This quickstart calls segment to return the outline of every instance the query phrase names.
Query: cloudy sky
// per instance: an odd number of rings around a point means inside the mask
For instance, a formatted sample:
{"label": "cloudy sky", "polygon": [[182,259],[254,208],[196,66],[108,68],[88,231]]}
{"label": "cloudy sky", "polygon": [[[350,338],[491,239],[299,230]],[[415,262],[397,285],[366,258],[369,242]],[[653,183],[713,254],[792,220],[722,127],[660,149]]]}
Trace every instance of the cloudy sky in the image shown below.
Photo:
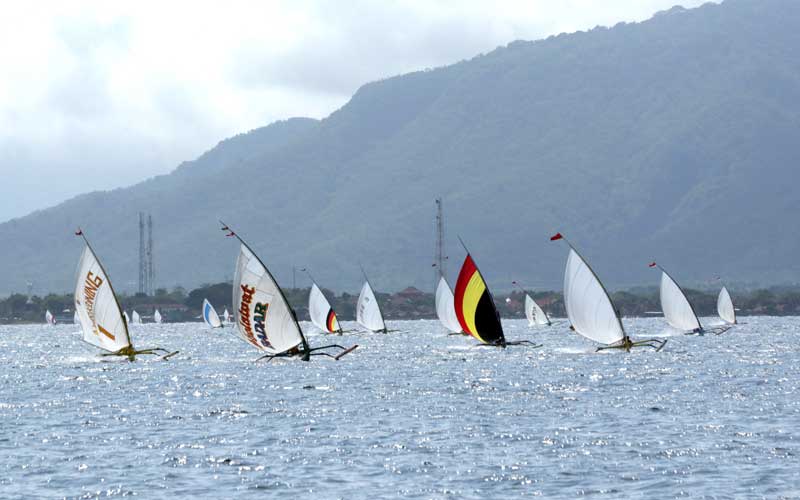
{"label": "cloudy sky", "polygon": [[641,21],[678,2],[689,8],[704,2],[693,0],[355,0],[220,1],[4,2],[0,14],[0,221],[53,205],[82,192],[125,186],[171,170],[183,160],[192,159],[225,137],[292,116],[324,117],[344,103],[360,85],[368,81],[418,69],[449,64],[491,50],[516,39],[532,39],[626,21]]}

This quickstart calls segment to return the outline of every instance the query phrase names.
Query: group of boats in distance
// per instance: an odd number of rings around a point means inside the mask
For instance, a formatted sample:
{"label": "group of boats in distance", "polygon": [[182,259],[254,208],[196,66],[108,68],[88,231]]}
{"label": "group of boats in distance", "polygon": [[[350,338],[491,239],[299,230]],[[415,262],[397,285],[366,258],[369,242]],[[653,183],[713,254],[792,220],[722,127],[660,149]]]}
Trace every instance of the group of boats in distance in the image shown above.
{"label": "group of boats in distance", "polygon": [[[222,230],[240,243],[233,284],[232,318],[226,308],[221,319],[207,298],[202,305],[202,318],[211,328],[219,328],[228,323],[234,323],[234,334],[264,355],[257,359],[293,357],[308,361],[312,356],[326,356],[337,360],[356,349],[358,344],[347,347],[336,343],[311,347],[283,291],[266,266],[242,238],[223,222]],[[124,356],[133,361],[137,355],[152,354],[167,359],[177,353],[159,347],[137,350],[133,345],[128,325],[142,322],[136,310],[130,319],[122,309],[107,274],[82,231],[75,233],[83,238],[85,247],[81,256],[75,294],[75,320],[81,324],[83,340],[102,350],[104,356]],[[560,232],[550,241],[563,241],[569,247],[564,277],[564,302],[571,330],[598,344],[597,350],[618,349],[628,351],[635,347],[650,347],[659,352],[668,341],[662,338],[633,339],[625,330],[620,313],[600,279],[575,248]],[[435,295],[435,308],[438,319],[451,335],[467,335],[479,341],[479,345],[505,348],[511,345],[542,346],[530,340],[507,340],[494,299],[473,257],[462,242],[466,255],[453,291],[441,271]],[[702,325],[684,291],[661,266],[654,262],[649,266],[661,270],[660,300],[665,319],[671,327],[685,334],[723,333],[737,323],[735,309],[728,290],[723,287],[717,300],[718,313],[724,324],[707,328]],[[329,300],[307,270],[311,282],[308,310],[312,324],[327,334],[342,334],[343,330]],[[363,269],[364,281],[356,306],[356,322],[370,332],[389,332],[372,286]],[[553,324],[548,315],[524,289],[514,282],[525,295],[525,314],[530,327],[547,327]],[[156,309],[153,320],[160,324],[162,317]],[[48,323],[55,320],[47,310]]]}

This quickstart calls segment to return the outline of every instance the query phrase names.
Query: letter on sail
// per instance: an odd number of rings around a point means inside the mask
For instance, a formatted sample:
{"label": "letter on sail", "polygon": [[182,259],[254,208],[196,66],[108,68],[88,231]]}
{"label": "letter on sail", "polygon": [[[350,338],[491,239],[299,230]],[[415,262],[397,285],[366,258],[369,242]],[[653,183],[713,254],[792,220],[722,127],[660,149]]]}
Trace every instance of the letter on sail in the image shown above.
{"label": "letter on sail", "polygon": [[323,331],[330,333],[341,333],[341,329],[339,325],[337,317],[323,293],[314,282],[312,285],[309,296],[309,313],[311,320],[315,326]]}
{"label": "letter on sail", "polygon": [[242,243],[237,261],[234,279],[233,300],[234,316],[237,326],[237,334],[244,340],[253,346],[270,354],[279,354],[298,346],[303,342],[302,334],[290,308],[279,287],[267,269],[253,253]]}
{"label": "letter on sail", "polygon": [[75,292],[75,307],[83,330],[83,340],[97,347],[111,352],[115,352],[127,347],[131,344],[126,322],[123,317],[122,311],[106,274],[88,244],[84,249],[78,267],[78,277]]}
{"label": "letter on sail", "polygon": [[571,246],[567,261],[564,280],[564,297],[565,305],[570,322],[575,331],[581,335],[596,342],[609,345],[622,341],[625,337],[624,329],[607,292],[595,274],[579,254]]}
{"label": "letter on sail", "polygon": [[718,297],[717,304],[718,313],[721,319],[730,324],[735,324],[737,323],[735,311],[733,303],[729,293],[725,286],[723,287],[720,292]]}
{"label": "letter on sail", "polygon": [[455,312],[462,329],[483,343],[505,345],[505,340],[501,322],[491,294],[481,274],[469,253],[468,253],[461,269],[456,285],[454,297]]}
{"label": "letter on sail", "polygon": [[223,326],[218,315],[216,311],[208,300],[204,299],[202,307],[202,312],[203,318],[206,324],[212,328],[218,328]]}
{"label": "letter on sail", "polygon": [[446,279],[441,275],[436,291],[435,302],[437,316],[441,323],[452,333],[462,333],[462,329],[455,311],[454,296]]}
{"label": "letter on sail", "polygon": [[662,272],[662,276],[660,288],[660,299],[663,313],[665,318],[670,325],[675,328],[682,331],[689,332],[702,328],[693,308],[681,288],[671,277],[666,271],[659,267]]}
{"label": "letter on sail", "polygon": [[360,293],[357,304],[356,313],[356,318],[358,323],[365,328],[374,332],[382,331],[386,332],[386,327],[379,305],[372,289],[368,281],[365,281]]}

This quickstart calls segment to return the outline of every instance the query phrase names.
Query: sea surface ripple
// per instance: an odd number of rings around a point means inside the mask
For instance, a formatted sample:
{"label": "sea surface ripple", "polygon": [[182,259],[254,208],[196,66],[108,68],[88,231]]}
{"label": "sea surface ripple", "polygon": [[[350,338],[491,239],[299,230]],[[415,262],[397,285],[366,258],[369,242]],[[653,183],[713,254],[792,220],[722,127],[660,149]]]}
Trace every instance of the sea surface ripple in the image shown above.
{"label": "sea surface ripple", "polygon": [[[478,348],[470,338],[445,335],[437,321],[388,322],[395,332],[327,337],[311,332],[311,345],[337,342],[361,346],[338,362],[320,356],[309,363],[293,360],[253,363],[258,353],[223,329],[212,331],[200,324],[133,325],[132,334],[137,348],[160,346],[182,352],[169,361],[141,358],[135,362],[101,360],[94,349],[79,340],[76,326],[0,326],[0,498],[58,497],[77,498],[135,495],[147,498],[191,497],[438,498],[590,497],[601,498],[800,498],[800,318],[752,317],[722,336],[672,336],[663,351],[594,352],[593,345],[568,330],[565,322],[550,328],[529,329],[524,321],[505,321],[507,339],[539,340],[545,347]],[[662,318],[624,320],[634,336],[665,335]]]}

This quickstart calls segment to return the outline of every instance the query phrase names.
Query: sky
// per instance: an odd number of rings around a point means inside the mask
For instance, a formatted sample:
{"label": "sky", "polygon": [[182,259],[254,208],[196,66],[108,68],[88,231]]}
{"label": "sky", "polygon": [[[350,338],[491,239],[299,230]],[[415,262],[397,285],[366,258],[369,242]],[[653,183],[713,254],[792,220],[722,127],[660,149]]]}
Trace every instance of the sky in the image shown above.
{"label": "sky", "polygon": [[643,20],[678,3],[688,8],[705,2],[693,0],[375,0],[197,1],[34,1],[2,3],[0,19],[0,222],[48,207],[85,192],[123,187],[172,170],[181,162],[195,158],[227,137],[294,116],[322,118],[343,105],[363,83],[411,71],[446,65],[484,53],[517,39],[532,40],[560,33]]}

